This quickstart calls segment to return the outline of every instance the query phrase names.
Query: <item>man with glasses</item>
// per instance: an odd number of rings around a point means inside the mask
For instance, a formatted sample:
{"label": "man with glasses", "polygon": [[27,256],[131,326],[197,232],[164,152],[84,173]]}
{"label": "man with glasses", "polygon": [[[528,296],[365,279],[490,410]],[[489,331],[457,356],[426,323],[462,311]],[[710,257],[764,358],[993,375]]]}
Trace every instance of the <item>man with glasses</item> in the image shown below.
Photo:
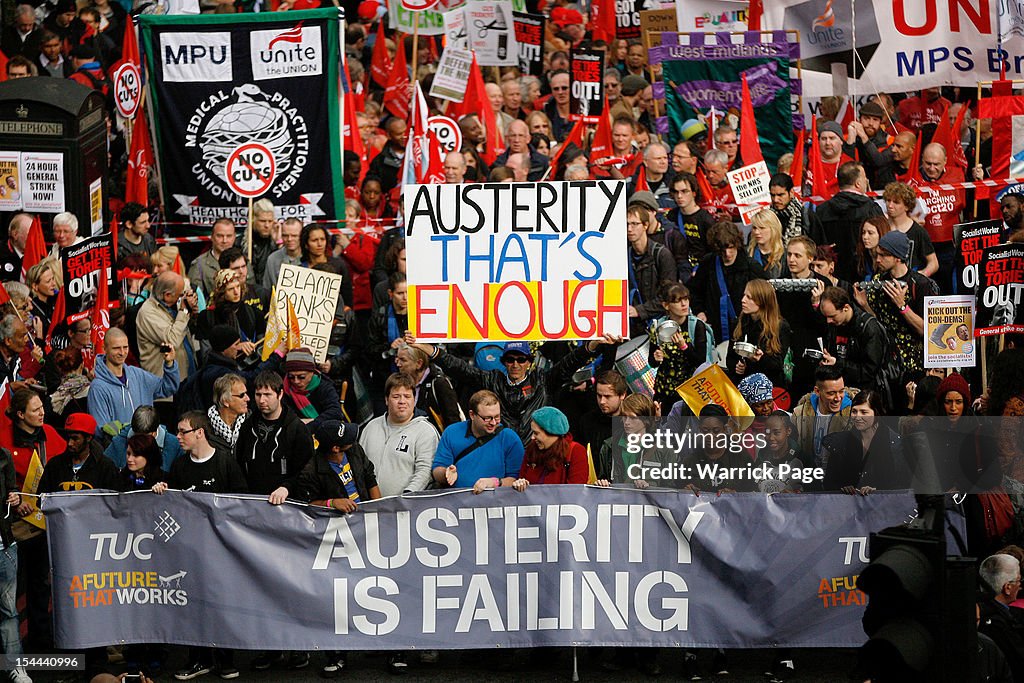
{"label": "man with glasses", "polygon": [[53,230],[54,244],[49,255],[54,258],[60,259],[60,249],[71,246],[81,241],[81,239],[78,235],[78,219],[73,213],[67,212],[62,212],[54,216],[53,223]]}
{"label": "man with glasses", "polygon": [[742,161],[737,165],[738,153],[739,149],[737,132],[732,127],[723,124],[716,129],[714,134],[715,144],[716,148],[726,153],[728,159],[727,170],[732,170],[742,165]]}
{"label": "man with glasses", "polygon": [[664,283],[676,281],[677,272],[676,264],[670,251],[662,244],[649,238],[647,227],[650,218],[647,208],[635,204],[627,207],[627,239],[629,246],[629,274],[630,302],[629,313],[631,330],[634,336],[643,332],[646,328],[646,321],[665,313],[657,293]]}
{"label": "man with glasses", "polygon": [[696,174],[698,166],[699,157],[694,150],[694,145],[687,141],[681,141],[673,148],[672,155],[672,168],[675,173],[684,173]]}
{"label": "man with glasses", "polygon": [[698,204],[701,200],[698,181],[694,174],[687,172],[679,172],[672,178],[670,194],[676,206],[666,217],[670,227],[665,236],[665,244],[670,250],[676,262],[679,281],[685,284],[707,252],[707,233],[714,221],[713,217]]}
{"label": "man with glasses", "polygon": [[549,80],[552,96],[544,105],[543,110],[551,122],[553,138],[560,142],[564,141],[573,126],[569,119],[570,97],[570,73],[565,70],[557,70],[552,73]]}
{"label": "man with glasses", "polygon": [[[208,435],[212,434],[212,426],[206,414],[201,411],[188,411],[178,419],[176,434],[187,457],[180,457],[173,463],[167,481],[154,484],[152,491],[161,495],[170,488],[189,491],[213,493],[248,493],[248,485],[238,464],[229,452],[217,449],[208,441]],[[232,651],[219,648],[190,647],[186,667],[173,675],[178,680],[190,680],[206,674],[216,669],[221,679],[231,679],[239,677],[239,670],[233,666],[234,655]]]}
{"label": "man with glasses", "polygon": [[610,106],[614,105],[620,96],[621,90],[621,75],[618,69],[614,67],[608,67],[604,73],[604,89],[608,104]]}
{"label": "man with glasses", "polygon": [[985,597],[979,601],[979,633],[989,636],[998,646],[1006,658],[1013,673],[1013,680],[1024,680],[1024,621],[1020,617],[1020,609],[1009,606],[1016,600],[1021,587],[1021,574],[1019,561],[1013,556],[1001,553],[989,556],[980,564],[979,575]]}
{"label": "man with glasses", "polygon": [[523,443],[513,430],[504,428],[501,422],[502,414],[498,396],[489,390],[479,390],[470,397],[469,420],[448,426],[443,432],[432,463],[432,477],[440,487],[471,488],[477,494],[494,488],[512,485],[520,470],[524,453]]}
{"label": "man with glasses", "polygon": [[307,348],[299,348],[287,353],[284,367],[285,371],[284,394],[285,403],[297,412],[302,422],[313,432],[323,423],[330,420],[340,421],[344,419],[337,391],[331,381],[325,378],[318,372],[312,352]]}

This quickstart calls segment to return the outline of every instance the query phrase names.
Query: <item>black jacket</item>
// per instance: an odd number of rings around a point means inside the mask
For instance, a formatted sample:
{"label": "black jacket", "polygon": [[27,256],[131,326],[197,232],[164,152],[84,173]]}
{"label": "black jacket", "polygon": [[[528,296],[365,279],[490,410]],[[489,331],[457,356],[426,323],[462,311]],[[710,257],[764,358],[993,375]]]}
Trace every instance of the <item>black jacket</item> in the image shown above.
{"label": "black jacket", "polygon": [[549,404],[561,385],[568,381],[572,374],[595,356],[588,351],[586,344],[582,344],[564,357],[549,370],[532,369],[521,383],[512,386],[505,374],[499,370],[486,371],[471,365],[461,358],[442,352],[434,362],[454,378],[469,385],[472,391],[486,389],[495,393],[500,400],[502,424],[516,431],[525,444],[531,438],[530,417],[534,411]]}
{"label": "black jacket", "polygon": [[836,363],[848,385],[862,389],[877,389],[881,381],[880,370],[885,362],[888,344],[886,332],[877,318],[855,307],[853,317],[845,326],[828,326],[827,350],[838,359]]}
{"label": "black jacket", "polygon": [[[716,274],[716,259],[720,258],[717,254],[711,253],[704,257],[690,282],[691,302],[694,313],[704,313],[707,321],[711,327],[717,343],[721,343],[726,337],[722,334],[720,314],[720,302],[721,294]],[[723,267],[723,277],[737,317],[728,320],[728,331],[730,337],[741,309],[741,301],[746,284],[753,279],[766,278],[764,270],[741,249],[732,265]]]}
{"label": "black jacket", "polygon": [[289,406],[282,405],[282,414],[277,421],[267,421],[258,411],[251,414],[243,423],[235,449],[236,458],[248,482],[250,493],[268,494],[283,484],[286,479],[296,476],[314,454],[312,437],[306,426]]}
{"label": "black jacket", "polygon": [[[319,386],[312,392],[307,397],[310,402],[318,411],[318,416],[306,425],[310,433],[314,433],[322,422],[330,420],[344,421],[344,416],[342,412],[338,393],[333,383],[327,378],[322,376]],[[290,396],[285,394],[284,401],[293,411],[296,407]]]}
{"label": "black jacket", "polygon": [[[10,451],[5,448],[0,448],[0,502],[5,503],[9,494],[17,491],[15,469]],[[0,538],[5,549],[15,541],[11,528],[12,515],[8,514],[0,522]]]}
{"label": "black jacket", "polygon": [[72,491],[84,489],[98,489],[121,490],[120,477],[116,465],[106,456],[90,453],[77,473],[73,470],[71,455],[64,453],[49,459],[46,464],[38,488],[39,493],[54,493],[60,491]]}
{"label": "black jacket", "polygon": [[822,441],[822,452],[829,452],[822,485],[823,491],[837,491],[847,486],[859,487],[868,486],[882,490],[897,490],[911,487],[911,472],[905,458],[899,433],[880,424],[865,454],[859,433],[855,431],[842,431],[825,436]]}
{"label": "black jacket", "polygon": [[627,247],[627,256],[631,261],[631,291],[634,287],[640,298],[630,302],[637,310],[641,322],[665,314],[657,292],[664,283],[676,281],[678,276],[675,258],[666,246],[648,237],[648,244],[645,252],[637,257],[631,247]]}
{"label": "black jacket", "polygon": [[[306,464],[299,474],[284,483],[289,493],[289,497],[306,502],[339,498],[348,498],[344,485],[339,477],[331,467],[325,456],[317,453]],[[370,491],[378,485],[373,465],[359,444],[354,444],[345,452],[352,471],[353,480],[361,500],[366,501],[371,500]]]}
{"label": "black jacket", "polygon": [[1022,609],[1000,605],[992,596],[978,602],[980,611],[979,633],[989,636],[1003,653],[1013,673],[1013,680],[1018,683],[1024,682],[1024,620],[1021,616]]}
{"label": "black jacket", "polygon": [[869,217],[885,215],[872,198],[856,192],[843,190],[819,206],[812,216],[810,236],[818,246],[829,244],[834,245],[837,258],[835,277],[851,281],[856,280],[856,257],[855,244],[859,237],[862,225]]}

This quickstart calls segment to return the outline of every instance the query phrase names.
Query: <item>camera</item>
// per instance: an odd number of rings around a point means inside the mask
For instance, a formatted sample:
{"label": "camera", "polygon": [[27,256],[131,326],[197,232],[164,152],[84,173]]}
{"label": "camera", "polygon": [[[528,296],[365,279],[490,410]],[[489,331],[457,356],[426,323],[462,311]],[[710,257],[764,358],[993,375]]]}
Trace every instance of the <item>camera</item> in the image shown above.
{"label": "camera", "polygon": [[785,278],[768,279],[769,284],[778,292],[812,292],[820,281],[815,278],[787,279]]}

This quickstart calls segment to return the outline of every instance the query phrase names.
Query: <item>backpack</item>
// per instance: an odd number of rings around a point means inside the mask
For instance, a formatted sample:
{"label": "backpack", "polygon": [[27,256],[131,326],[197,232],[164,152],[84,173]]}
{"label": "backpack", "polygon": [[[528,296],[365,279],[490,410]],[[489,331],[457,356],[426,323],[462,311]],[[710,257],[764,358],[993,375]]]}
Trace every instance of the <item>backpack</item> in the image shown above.
{"label": "backpack", "polygon": [[698,318],[694,315],[690,314],[687,319],[687,328],[690,341],[695,340],[696,325],[699,323],[703,325],[705,329],[707,344],[707,348],[705,361],[712,364],[717,362],[716,346],[712,329],[708,323]]}
{"label": "backpack", "polygon": [[81,69],[75,72],[86,76],[92,85],[92,89],[98,92],[103,96],[105,107],[109,113],[117,112],[114,97],[114,89],[111,82],[104,72],[104,78],[98,78],[88,70]]}

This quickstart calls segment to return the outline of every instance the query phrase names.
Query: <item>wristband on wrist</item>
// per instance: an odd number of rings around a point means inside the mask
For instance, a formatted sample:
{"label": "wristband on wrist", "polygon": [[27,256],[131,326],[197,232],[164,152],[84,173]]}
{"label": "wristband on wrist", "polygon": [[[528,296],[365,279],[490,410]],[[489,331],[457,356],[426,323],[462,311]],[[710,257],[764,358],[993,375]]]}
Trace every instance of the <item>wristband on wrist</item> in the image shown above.
{"label": "wristband on wrist", "polygon": [[494,476],[495,488],[500,487],[502,486],[501,482],[501,478],[495,477]]}
{"label": "wristband on wrist", "polygon": [[904,303],[903,307],[899,309],[899,313],[903,314],[909,309],[909,305],[908,303]]}
{"label": "wristband on wrist", "polygon": [[820,303],[816,302],[812,302],[812,308],[817,309],[820,307]]}
{"label": "wristband on wrist", "polygon": [[333,499],[328,499],[326,503],[326,507],[331,508],[333,508],[332,501],[333,503]]}

